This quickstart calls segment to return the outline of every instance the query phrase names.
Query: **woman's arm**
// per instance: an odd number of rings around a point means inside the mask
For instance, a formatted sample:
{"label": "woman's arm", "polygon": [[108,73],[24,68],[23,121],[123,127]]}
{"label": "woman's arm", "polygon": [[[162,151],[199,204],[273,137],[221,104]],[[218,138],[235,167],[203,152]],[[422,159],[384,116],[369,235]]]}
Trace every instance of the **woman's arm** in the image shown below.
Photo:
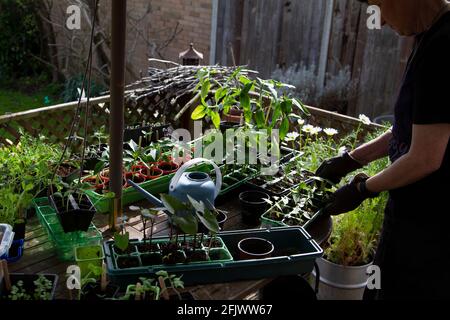
{"label": "woman's arm", "polygon": [[359,147],[350,153],[350,156],[361,164],[366,165],[373,161],[374,161],[387,156],[389,148],[389,142],[392,137],[391,129],[385,133],[377,138]]}
{"label": "woman's arm", "polygon": [[435,124],[431,125],[414,125],[413,130],[412,143],[409,152],[400,158],[392,165],[378,174],[367,180],[366,185],[368,190],[374,192],[379,192],[386,191],[403,187],[418,181],[436,171],[441,167],[450,138],[450,124]]}

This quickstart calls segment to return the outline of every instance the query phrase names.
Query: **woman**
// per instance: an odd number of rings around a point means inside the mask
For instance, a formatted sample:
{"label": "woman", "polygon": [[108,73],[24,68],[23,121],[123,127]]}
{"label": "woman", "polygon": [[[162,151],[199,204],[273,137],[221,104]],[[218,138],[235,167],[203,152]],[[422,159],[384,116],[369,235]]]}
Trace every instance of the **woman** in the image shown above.
{"label": "woman", "polygon": [[332,216],[354,210],[367,198],[376,197],[380,192],[389,191],[390,195],[385,212],[385,218],[379,245],[373,262],[381,268],[381,290],[366,290],[365,299],[431,299],[450,298],[450,209],[450,38],[450,8],[446,0],[368,0],[369,4],[381,7],[382,20],[402,36],[416,36],[416,44],[409,60],[395,108],[395,122],[393,128],[377,139],[341,156],[325,161],[317,171],[317,175],[336,183],[349,173],[375,160],[389,155],[392,164],[383,171],[372,177],[357,176],[334,194],[334,201],[324,210]]}

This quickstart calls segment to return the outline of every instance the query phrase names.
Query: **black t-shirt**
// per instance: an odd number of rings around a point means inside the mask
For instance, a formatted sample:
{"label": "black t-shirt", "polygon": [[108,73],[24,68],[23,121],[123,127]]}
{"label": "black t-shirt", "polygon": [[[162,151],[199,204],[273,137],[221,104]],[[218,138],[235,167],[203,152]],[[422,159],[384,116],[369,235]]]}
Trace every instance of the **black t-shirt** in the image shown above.
{"label": "black t-shirt", "polygon": [[[415,47],[410,59],[403,81],[400,93],[395,108],[395,121],[393,129],[393,138],[390,143],[389,155],[392,163],[408,152],[411,144],[413,124],[431,124],[450,123],[450,12],[444,15],[431,29],[417,37]],[[450,143],[449,141],[441,168],[427,177],[413,184],[391,191],[391,197],[394,203],[396,218],[408,218],[419,217],[420,220],[434,219],[438,213],[444,214],[446,218],[450,218]],[[432,209],[434,217],[427,214]]]}

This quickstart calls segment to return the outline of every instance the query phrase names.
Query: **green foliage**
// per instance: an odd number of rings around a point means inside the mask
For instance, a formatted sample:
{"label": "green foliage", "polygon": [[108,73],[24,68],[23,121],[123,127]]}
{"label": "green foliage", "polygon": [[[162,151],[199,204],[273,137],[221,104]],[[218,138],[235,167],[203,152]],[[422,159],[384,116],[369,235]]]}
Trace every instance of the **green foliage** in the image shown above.
{"label": "green foliage", "polygon": [[11,78],[16,79],[25,76],[33,76],[41,74],[43,72],[48,72],[48,67],[44,64],[32,58],[32,55],[41,57],[43,45],[42,41],[43,37],[40,33],[39,25],[38,2],[31,0],[0,0],[0,28],[2,36],[0,38],[0,82],[9,81]]}
{"label": "green foliage", "polygon": [[[366,200],[359,208],[351,212],[335,217],[334,218],[334,228],[327,247],[325,251],[325,257],[330,261],[337,264],[348,266],[355,266],[367,264],[373,259],[373,255],[376,248],[384,216],[384,211],[388,196],[387,192],[380,194],[380,197]],[[366,173],[371,176],[376,174],[388,166],[388,159],[385,158],[374,162],[360,171]],[[368,140],[370,140],[375,136],[369,135]],[[352,177],[348,176],[347,181]],[[357,172],[352,174],[353,177]]]}
{"label": "green foliage", "polygon": [[[209,118],[215,127],[219,129],[220,123],[220,113],[227,115],[233,106],[243,111],[246,125],[251,128],[266,129],[270,132],[272,129],[277,128],[280,130],[280,136],[283,140],[289,130],[290,124],[290,120],[299,117],[294,113],[309,114],[304,105],[298,100],[283,93],[283,89],[292,87],[274,80],[252,79],[243,74],[243,68],[238,68],[231,76],[226,79],[225,83],[220,83],[211,77],[213,71],[205,68],[200,70],[197,75],[199,82],[196,88],[200,95],[200,105],[192,112],[191,119],[198,120],[205,118]],[[269,101],[269,105],[264,105],[263,101],[263,97],[267,97]],[[212,95],[212,90],[216,90],[214,95]]]}
{"label": "green foliage", "polygon": [[38,279],[34,281],[35,288],[34,293],[34,299],[37,300],[50,300],[51,298],[51,292],[53,285],[52,281],[48,280],[45,276],[40,275]]}
{"label": "green foliage", "polygon": [[[83,75],[77,75],[68,79],[65,84],[62,96],[64,102],[70,102],[78,100],[80,94],[78,90],[82,88],[83,79]],[[95,97],[100,95],[107,90],[104,86],[96,82],[92,81],[90,91],[90,97]],[[87,97],[87,88],[85,94]]]}
{"label": "green foliage", "polygon": [[11,287],[11,290],[9,295],[8,296],[9,299],[14,301],[25,300],[31,300],[31,296],[27,293],[24,287],[24,284],[22,280],[19,280],[16,284]]}
{"label": "green foliage", "polygon": [[12,225],[16,222],[20,222],[23,218],[24,212],[30,205],[33,198],[40,192],[46,189],[49,184],[52,174],[51,167],[59,160],[61,153],[59,149],[55,146],[46,142],[44,137],[33,138],[27,134],[22,132],[20,140],[18,144],[0,148],[0,172],[2,179],[0,182],[0,223],[7,223]]}

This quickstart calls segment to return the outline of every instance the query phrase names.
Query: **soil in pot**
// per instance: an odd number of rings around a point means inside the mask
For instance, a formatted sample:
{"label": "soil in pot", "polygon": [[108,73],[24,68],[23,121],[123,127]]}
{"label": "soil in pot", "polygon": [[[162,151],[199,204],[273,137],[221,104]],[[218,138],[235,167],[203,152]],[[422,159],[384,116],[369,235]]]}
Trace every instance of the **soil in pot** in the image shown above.
{"label": "soil in pot", "polygon": [[219,261],[229,259],[228,255],[224,253],[226,252],[222,250],[211,250],[209,253],[209,257],[211,261]]}
{"label": "soil in pot", "polygon": [[171,242],[167,242],[169,243],[162,243],[160,244],[160,248],[163,253],[163,255],[165,255],[169,253],[174,252],[181,249],[181,247],[179,243]]}
{"label": "soil in pot", "polygon": [[108,284],[105,289],[105,291],[101,291],[101,286],[99,282],[95,283],[89,283],[84,286],[81,295],[81,300],[94,301],[96,301],[110,299],[114,298],[117,294],[120,288],[117,286],[112,284]]}
{"label": "soil in pot", "polygon": [[153,180],[158,178],[162,176],[163,175],[163,171],[162,170],[158,168],[153,166],[149,168],[144,166],[142,166],[140,172],[142,174],[146,177],[147,180]]}
{"label": "soil in pot", "polygon": [[239,258],[240,260],[255,259],[262,259],[267,258],[271,256],[274,250],[274,245],[269,241],[265,239],[259,238],[245,238],[238,242]]}
{"label": "soil in pot", "polygon": [[137,244],[137,248],[140,253],[148,253],[158,251],[160,250],[159,245],[156,243],[152,243],[145,241],[147,242]]}
{"label": "soil in pot", "polygon": [[129,255],[136,252],[136,246],[131,244],[130,243],[126,250],[122,250],[114,246],[114,251],[119,255]]}
{"label": "soil in pot", "polygon": [[156,167],[163,171],[163,175],[166,175],[174,173],[179,169],[179,167],[176,163],[172,162],[160,162]]}
{"label": "soil in pot", "polygon": [[162,255],[158,253],[150,253],[152,254],[141,255],[141,261],[143,266],[147,266],[160,265],[163,263]]}
{"label": "soil in pot", "polygon": [[215,239],[211,242],[208,238],[208,240],[203,241],[203,246],[208,248],[208,247],[212,249],[215,248],[222,248],[222,243],[217,239]]}
{"label": "soil in pot", "polygon": [[163,259],[163,264],[172,265],[180,263],[184,263],[186,261],[186,257],[183,251],[173,251],[175,252],[171,252],[163,256],[162,261]]}
{"label": "soil in pot", "polygon": [[185,263],[196,262],[200,262],[209,261],[209,258],[205,250],[189,250],[185,251],[186,255],[186,259]]}
{"label": "soil in pot", "polygon": [[140,265],[139,259],[137,257],[133,257],[130,256],[126,257],[121,257],[117,258],[117,266],[119,269],[123,269],[134,268],[141,266]]}
{"label": "soil in pot", "polygon": [[256,191],[245,191],[240,194],[239,198],[242,209],[242,219],[243,223],[247,225],[254,226],[258,225],[260,220],[261,215],[267,210],[268,204],[265,200],[269,200],[270,196],[264,192]]}
{"label": "soil in pot", "polygon": [[[181,247],[183,250],[190,249],[194,248],[194,241],[192,240],[186,240],[188,241],[184,241],[181,243]],[[195,241],[195,249],[200,249],[201,247],[201,242],[200,238]]]}

